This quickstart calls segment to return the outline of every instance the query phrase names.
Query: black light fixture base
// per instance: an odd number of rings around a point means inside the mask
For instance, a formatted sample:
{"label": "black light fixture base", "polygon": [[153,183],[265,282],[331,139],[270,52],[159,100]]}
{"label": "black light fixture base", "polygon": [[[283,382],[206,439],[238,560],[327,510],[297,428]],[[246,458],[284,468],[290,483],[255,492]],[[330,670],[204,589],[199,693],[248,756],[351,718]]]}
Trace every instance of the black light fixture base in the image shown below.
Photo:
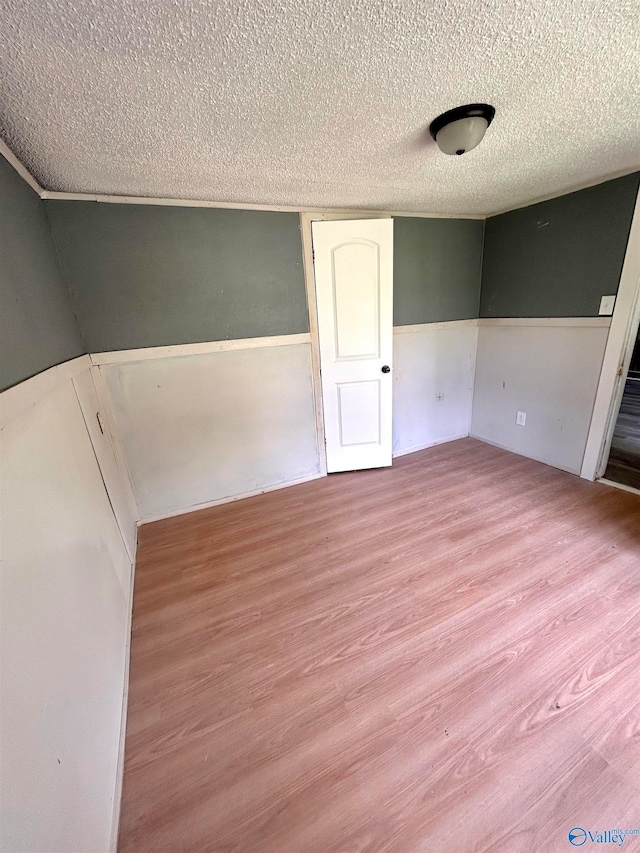
{"label": "black light fixture base", "polygon": [[435,141],[438,132],[447,125],[459,120],[472,117],[479,117],[483,118],[487,121],[487,125],[490,125],[495,115],[495,108],[488,104],[471,104],[454,108],[440,115],[432,121],[429,127],[429,132]]}

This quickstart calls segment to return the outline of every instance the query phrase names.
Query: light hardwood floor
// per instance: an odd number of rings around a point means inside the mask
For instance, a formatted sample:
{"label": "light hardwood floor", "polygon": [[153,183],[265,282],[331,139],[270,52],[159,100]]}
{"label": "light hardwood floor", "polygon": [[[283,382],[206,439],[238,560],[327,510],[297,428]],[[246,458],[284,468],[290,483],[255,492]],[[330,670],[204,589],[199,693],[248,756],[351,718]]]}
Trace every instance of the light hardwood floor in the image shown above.
{"label": "light hardwood floor", "polygon": [[[395,460],[393,468],[340,475],[142,527],[136,575],[126,756],[119,850],[123,853],[285,853],[461,851],[569,851],[568,831],[640,827],[640,497],[593,483],[467,438]],[[640,853],[640,836],[630,836],[622,849]]]}

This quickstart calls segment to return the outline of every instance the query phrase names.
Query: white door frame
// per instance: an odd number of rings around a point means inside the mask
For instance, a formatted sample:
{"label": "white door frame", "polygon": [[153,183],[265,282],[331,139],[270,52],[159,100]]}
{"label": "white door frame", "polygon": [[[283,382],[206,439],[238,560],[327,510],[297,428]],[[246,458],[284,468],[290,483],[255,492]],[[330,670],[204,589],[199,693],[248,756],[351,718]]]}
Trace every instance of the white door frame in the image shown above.
{"label": "white door frame", "polygon": [[320,212],[301,212],[300,216],[303,256],[303,262],[310,327],[312,382],[314,401],[319,471],[321,475],[327,475],[326,449],[320,364],[320,355],[315,277],[312,236],[312,221],[323,221],[384,218],[398,214],[385,214],[378,211],[346,211],[328,210]]}
{"label": "white door frame", "polygon": [[622,397],[640,319],[640,190],[637,197],[614,310],[606,346],[581,472],[582,477],[589,480],[598,479],[604,473]]}

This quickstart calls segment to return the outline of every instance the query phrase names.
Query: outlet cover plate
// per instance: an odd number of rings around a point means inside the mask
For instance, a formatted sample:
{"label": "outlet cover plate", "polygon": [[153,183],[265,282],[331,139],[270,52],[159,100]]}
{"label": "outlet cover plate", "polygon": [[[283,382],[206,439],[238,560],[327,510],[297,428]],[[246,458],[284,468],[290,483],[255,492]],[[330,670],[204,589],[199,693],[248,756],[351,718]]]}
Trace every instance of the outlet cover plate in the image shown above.
{"label": "outlet cover plate", "polygon": [[526,425],[526,413],[524,412],[518,411],[517,414],[516,420],[516,424],[523,427]]}
{"label": "outlet cover plate", "polygon": [[599,315],[605,315],[609,316],[613,314],[615,303],[616,295],[611,295],[609,296],[602,296],[599,311]]}

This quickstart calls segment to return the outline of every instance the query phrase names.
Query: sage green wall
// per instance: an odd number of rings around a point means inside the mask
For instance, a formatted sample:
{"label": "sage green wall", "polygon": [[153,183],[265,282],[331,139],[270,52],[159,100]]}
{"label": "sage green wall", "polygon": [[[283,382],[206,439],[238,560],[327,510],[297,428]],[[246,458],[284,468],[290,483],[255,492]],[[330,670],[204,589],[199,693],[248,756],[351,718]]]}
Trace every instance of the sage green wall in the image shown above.
{"label": "sage green wall", "polygon": [[[86,345],[93,352],[251,337],[293,334],[309,331],[299,218],[296,214],[272,212],[55,201],[47,201],[47,212]],[[482,221],[397,217],[394,222],[394,324],[401,325],[478,317],[483,225]]]}
{"label": "sage green wall", "polygon": [[594,316],[598,314],[601,296],[617,294],[640,178],[640,172],[576,192],[490,218],[486,220],[480,317],[545,317]]}
{"label": "sage green wall", "polygon": [[47,201],[47,211],[85,343],[91,352],[301,333],[309,331],[298,214],[274,212],[62,201]]}
{"label": "sage green wall", "polygon": [[50,367],[85,353],[66,287],[56,257],[48,226],[44,204],[4,157],[0,156],[0,391],[5,389]]}
{"label": "sage green wall", "polygon": [[413,217],[395,217],[394,222],[394,325],[407,325],[477,318],[479,309],[484,222],[480,220],[448,219],[433,219]]}
{"label": "sage green wall", "polygon": [[[309,331],[298,215],[292,213],[76,202],[47,201],[46,208],[86,347],[91,352],[305,332]],[[394,220],[394,325],[404,325],[487,317],[597,316],[601,295],[616,294],[640,177],[639,173],[482,221],[397,216]]]}

